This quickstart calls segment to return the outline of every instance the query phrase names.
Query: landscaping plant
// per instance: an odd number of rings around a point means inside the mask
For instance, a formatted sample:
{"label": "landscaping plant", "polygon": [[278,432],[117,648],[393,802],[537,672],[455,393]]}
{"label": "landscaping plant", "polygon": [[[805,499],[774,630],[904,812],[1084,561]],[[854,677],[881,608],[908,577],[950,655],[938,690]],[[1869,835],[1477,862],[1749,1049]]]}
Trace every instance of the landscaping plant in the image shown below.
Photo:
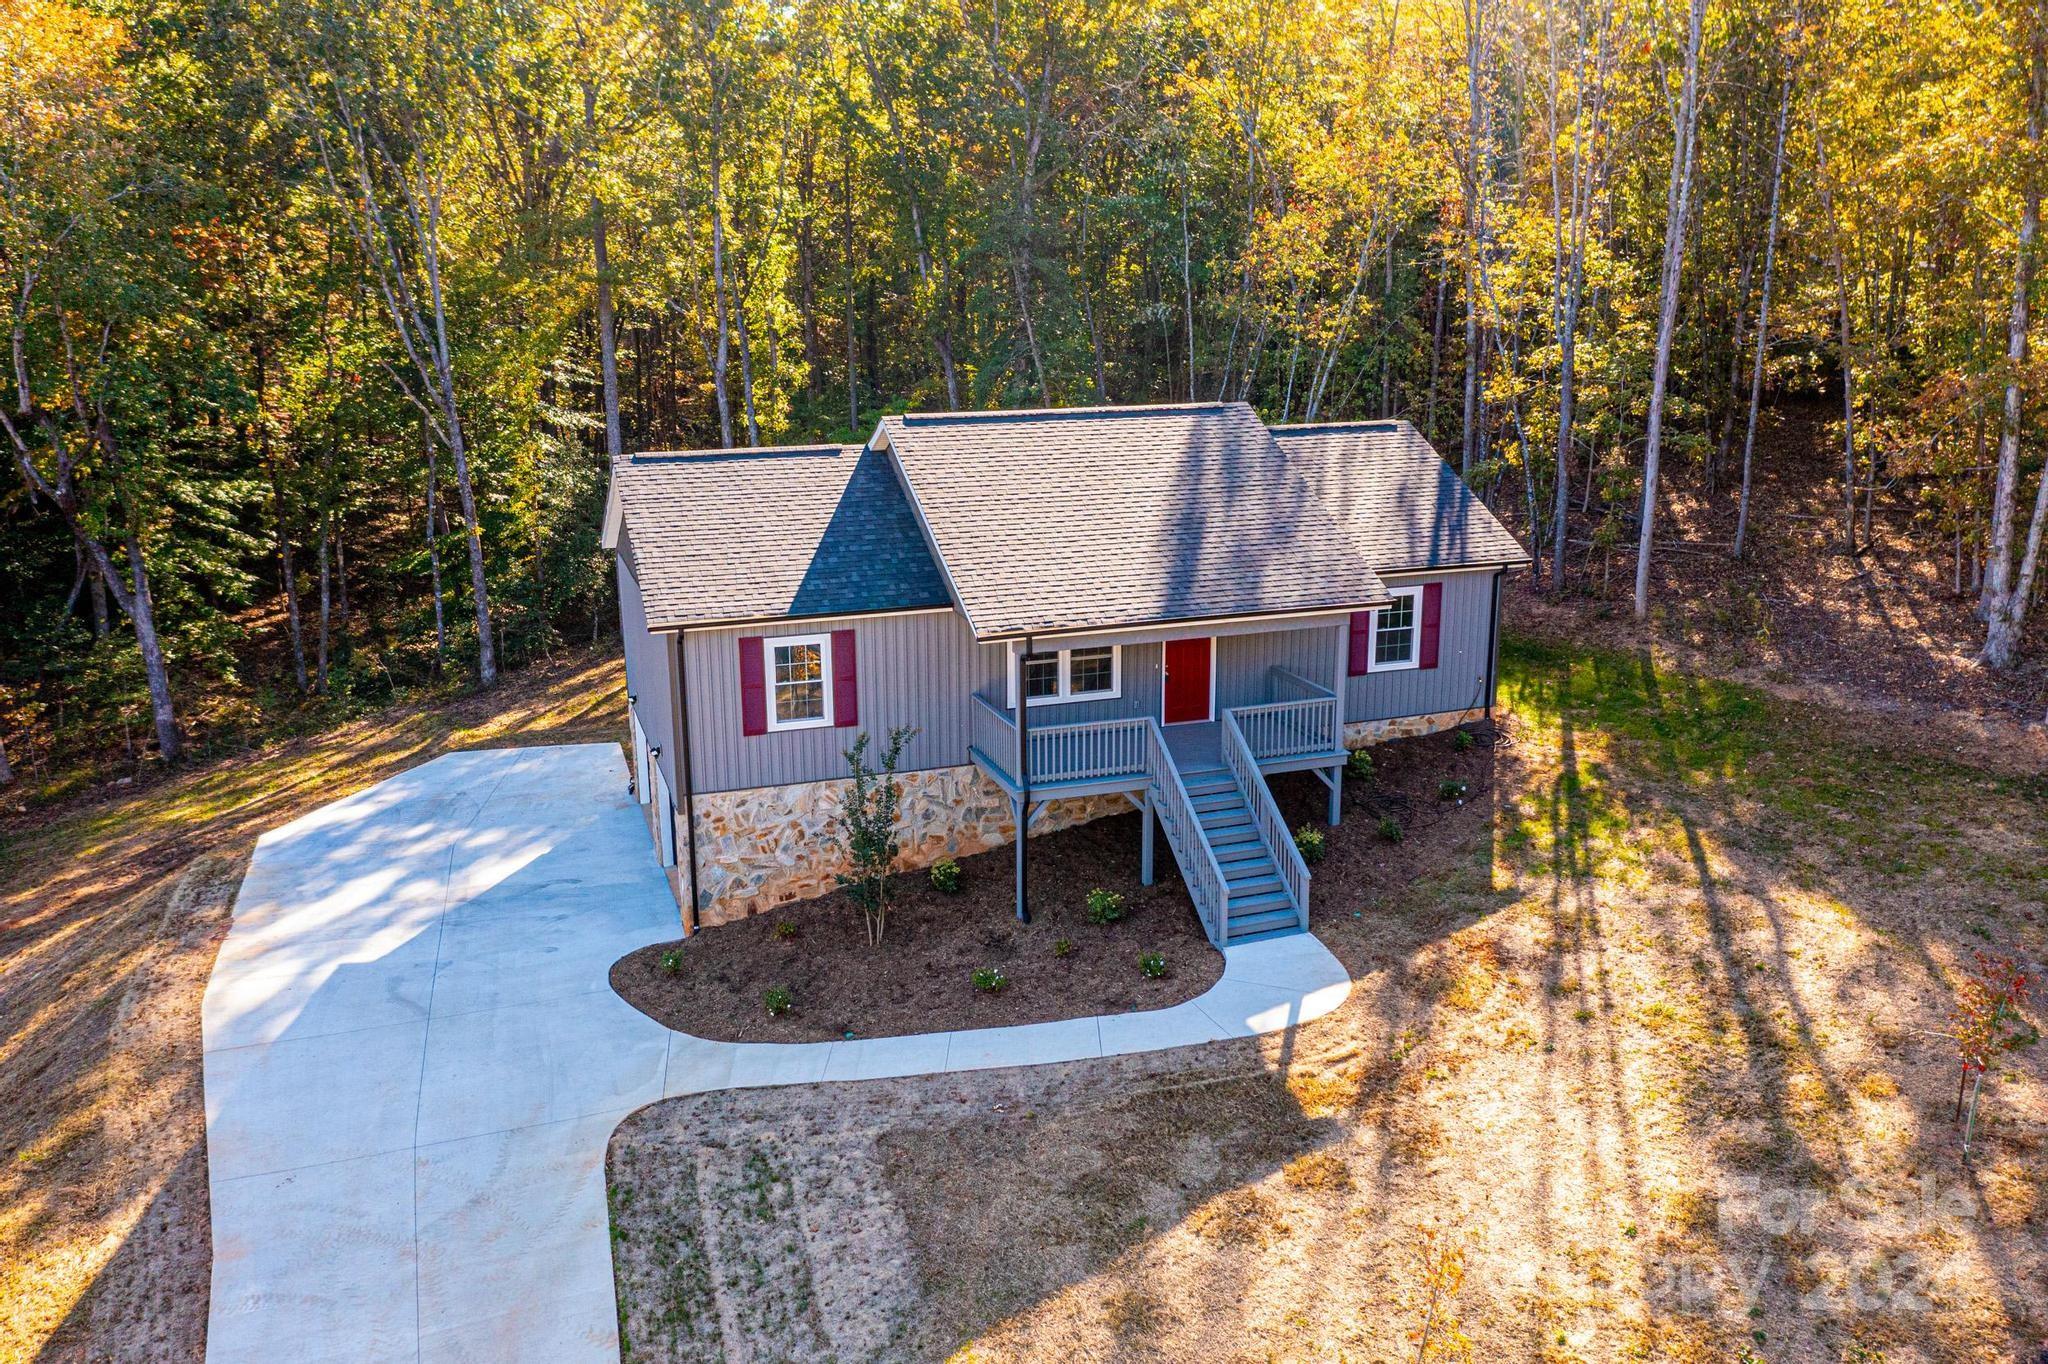
{"label": "landscaping plant", "polygon": [[1382,840],[1389,843],[1400,843],[1404,837],[1404,830],[1398,821],[1392,816],[1383,816],[1378,822],[1377,831]]}
{"label": "landscaping plant", "polygon": [[1374,774],[1374,761],[1371,755],[1366,749],[1361,748],[1352,751],[1347,762],[1347,772],[1355,781],[1370,782]]}
{"label": "landscaping plant", "polygon": [[1980,950],[1975,951],[1975,968],[1964,979],[1955,1004],[1954,1025],[1961,1065],[1955,1119],[1963,1121],[1962,1154],[1968,1160],[1983,1075],[1998,1054],[2026,1044],[2036,1035],[2017,1026],[2029,989],[2029,979],[2014,959]]}
{"label": "landscaping plant", "polygon": [[1468,789],[1467,783],[1460,779],[1446,778],[1440,782],[1438,789],[1439,799],[1447,801],[1460,801],[1466,796]]}
{"label": "landscaping plant", "polygon": [[902,726],[891,729],[879,769],[866,762],[870,736],[863,731],[846,754],[852,783],[838,821],[839,841],[851,870],[835,876],[862,910],[869,946],[878,946],[883,939],[889,904],[889,880],[898,852],[896,818],[901,792],[895,775],[904,745],[917,732],[914,727]]}
{"label": "landscaping plant", "polygon": [[790,941],[799,936],[799,930],[794,923],[787,921],[778,921],[772,928],[773,937],[782,941]]}
{"label": "landscaping plant", "polygon": [[1452,743],[1454,751],[1461,753],[1468,751],[1473,747],[1476,741],[1474,735],[1466,729],[1459,728],[1454,731]]}
{"label": "landscaping plant", "polygon": [[660,969],[666,974],[671,975],[679,974],[682,969],[684,960],[682,950],[670,948],[662,952],[659,958]]}
{"label": "landscaping plant", "polygon": [[1123,918],[1124,898],[1122,894],[1100,888],[1090,889],[1087,898],[1087,918],[1090,923],[1103,926]]}
{"label": "landscaping plant", "polygon": [[1139,962],[1141,974],[1148,979],[1159,979],[1167,974],[1167,963],[1164,955],[1156,951],[1148,951],[1140,955]]}
{"label": "landscaping plant", "polygon": [[1316,864],[1323,860],[1327,851],[1327,839],[1324,833],[1310,825],[1303,825],[1294,832],[1294,842],[1304,861],[1309,864]]}
{"label": "landscaping plant", "polygon": [[1074,949],[1074,943],[1069,939],[1063,937],[1056,940],[1052,947],[1053,955],[1057,958],[1063,958],[1071,954]]}
{"label": "landscaping plant", "polygon": [[984,967],[975,969],[972,973],[972,983],[977,990],[987,993],[999,993],[1008,985],[1008,979],[1000,967]]}
{"label": "landscaping plant", "polygon": [[930,882],[935,889],[948,894],[957,893],[961,883],[961,869],[959,863],[951,857],[943,857],[931,865],[928,873]]}
{"label": "landscaping plant", "polygon": [[787,987],[777,986],[764,991],[763,1002],[767,1012],[772,1017],[777,1017],[789,1011],[793,1003],[793,995]]}

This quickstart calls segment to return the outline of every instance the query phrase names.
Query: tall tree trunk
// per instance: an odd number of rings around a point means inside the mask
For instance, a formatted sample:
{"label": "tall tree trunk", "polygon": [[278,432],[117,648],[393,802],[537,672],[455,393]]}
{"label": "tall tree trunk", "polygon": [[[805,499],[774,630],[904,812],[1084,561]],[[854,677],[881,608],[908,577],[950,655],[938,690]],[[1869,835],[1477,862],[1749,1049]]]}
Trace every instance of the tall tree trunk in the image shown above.
{"label": "tall tree trunk", "polygon": [[1818,189],[1831,234],[1831,254],[1835,280],[1843,401],[1844,429],[1843,527],[1845,548],[1850,555],[1858,553],[1855,518],[1856,485],[1854,415],[1855,393],[1850,306],[1841,228],[1835,209],[1823,131],[1816,111],[1814,123]]}
{"label": "tall tree trunk", "polygon": [[150,693],[153,723],[161,755],[167,762],[176,760],[182,749],[182,740],[176,724],[169,684],[168,671],[154,617],[153,597],[140,537],[131,529],[127,541],[131,575],[130,611]]}
{"label": "tall tree trunk", "polygon": [[428,459],[425,519],[425,540],[429,558],[435,637],[435,670],[438,675],[445,669],[446,637],[444,598],[436,521],[438,496],[437,447],[423,419],[421,432]]}
{"label": "tall tree trunk", "polygon": [[1775,134],[1766,240],[1743,451],[1738,516],[1733,542],[1733,556],[1738,559],[1744,556],[1751,499],[1754,443],[1757,428],[1764,366],[1768,350],[1770,307],[1774,274],[1775,241],[1778,234],[1786,136],[1791,97],[1791,83],[1789,77],[1781,83],[1781,102]]}
{"label": "tall tree trunk", "polygon": [[1479,335],[1479,257],[1484,248],[1484,211],[1482,184],[1486,155],[1482,142],[1483,112],[1482,88],[1484,0],[1468,0],[1466,8],[1468,109],[1467,142],[1469,164],[1465,187],[1466,274],[1464,283],[1465,303],[1465,365],[1460,474],[1469,481],[1472,473],[1479,430],[1479,394],[1482,357]]}
{"label": "tall tree trunk", "polygon": [[[622,458],[622,445],[612,273],[608,256],[607,223],[603,200],[594,187],[589,201],[592,215],[591,240],[595,278],[596,309],[608,467]],[[595,83],[586,79],[583,84],[584,125],[595,155],[597,97]],[[437,587],[436,606],[438,616],[440,604]],[[432,488],[430,475],[429,498],[431,504]],[[439,652],[437,629],[437,660]]]}
{"label": "tall tree trunk", "polygon": [[281,476],[275,462],[266,429],[262,439],[265,450],[264,461],[269,470],[273,500],[274,538],[287,610],[288,631],[296,686],[302,694],[309,690],[293,551],[286,528]]}
{"label": "tall tree trunk", "polygon": [[327,690],[330,643],[332,593],[330,574],[330,535],[332,516],[330,511],[323,515],[322,527],[317,546],[319,592],[319,626],[316,644],[315,691],[324,695]]}
{"label": "tall tree trunk", "polygon": [[1667,192],[1667,215],[1661,273],[1661,299],[1647,428],[1638,553],[1633,606],[1636,620],[1648,619],[1649,588],[1656,515],[1661,435],[1691,197],[1698,105],[1698,79],[1706,0],[1691,0],[1679,103],[1673,117],[1674,139],[1673,165]]}
{"label": "tall tree trunk", "polygon": [[6,751],[4,733],[0,733],[0,786],[6,786],[14,781],[14,774]]}
{"label": "tall tree trunk", "polygon": [[712,268],[714,291],[715,337],[712,375],[720,426],[721,446],[729,448],[734,445],[728,383],[730,352],[730,317],[725,268],[725,243],[722,186],[722,119],[719,95],[713,94],[710,143]]}
{"label": "tall tree trunk", "polygon": [[2013,575],[2012,555],[2018,499],[2023,383],[2028,351],[2029,298],[2036,266],[2036,248],[2042,197],[2037,167],[2048,91],[2048,34],[2039,15],[2031,38],[2030,89],[2027,135],[2030,150],[2014,264],[2014,286],[2009,323],[2001,434],[1993,496],[1990,545],[1982,601],[1987,623],[1986,641],[1979,658],[1988,666],[2002,670],[2012,666],[2031,601],[2048,510],[2048,467],[2042,471],[2017,579]]}

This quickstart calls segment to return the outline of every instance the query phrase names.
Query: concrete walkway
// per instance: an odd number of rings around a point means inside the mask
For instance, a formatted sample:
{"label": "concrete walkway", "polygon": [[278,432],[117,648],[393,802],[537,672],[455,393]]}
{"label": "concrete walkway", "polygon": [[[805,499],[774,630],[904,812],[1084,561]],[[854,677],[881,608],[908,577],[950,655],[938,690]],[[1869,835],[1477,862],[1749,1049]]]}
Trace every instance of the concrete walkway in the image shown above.
{"label": "concrete walkway", "polygon": [[1159,1011],[1018,1027],[801,1045],[716,1043],[669,1031],[621,1001],[607,986],[610,965],[633,948],[676,936],[676,911],[656,868],[617,746],[586,745],[453,753],[312,813],[260,839],[204,1001],[205,1080],[214,1257],[208,1348],[211,1363],[467,1361],[614,1364],[618,1335],[603,1177],[609,1133],[632,1110],[662,1098],[725,1088],[876,1078],[1062,1061],[1167,1048],[1281,1030],[1333,1010],[1350,990],[1343,967],[1309,934],[1231,949],[1221,980],[1198,999]]}

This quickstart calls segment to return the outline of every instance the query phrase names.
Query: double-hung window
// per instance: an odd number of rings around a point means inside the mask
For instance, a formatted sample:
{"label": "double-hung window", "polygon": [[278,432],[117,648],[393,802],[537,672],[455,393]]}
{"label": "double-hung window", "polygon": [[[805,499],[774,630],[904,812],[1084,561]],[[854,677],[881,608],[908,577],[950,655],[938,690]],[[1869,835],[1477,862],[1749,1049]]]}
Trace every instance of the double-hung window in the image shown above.
{"label": "double-hung window", "polygon": [[1416,668],[1419,661],[1418,645],[1421,586],[1391,590],[1392,603],[1374,612],[1372,671],[1384,671]]}
{"label": "double-hung window", "polygon": [[832,691],[831,638],[826,634],[772,638],[765,640],[768,691],[767,730],[775,731],[827,726],[832,723]]}
{"label": "double-hung window", "polygon": [[[1033,705],[1112,699],[1121,695],[1121,646],[1096,646],[1030,654],[1020,660],[1025,693]],[[1017,680],[1014,670],[1010,682],[1010,704],[1016,704]]]}

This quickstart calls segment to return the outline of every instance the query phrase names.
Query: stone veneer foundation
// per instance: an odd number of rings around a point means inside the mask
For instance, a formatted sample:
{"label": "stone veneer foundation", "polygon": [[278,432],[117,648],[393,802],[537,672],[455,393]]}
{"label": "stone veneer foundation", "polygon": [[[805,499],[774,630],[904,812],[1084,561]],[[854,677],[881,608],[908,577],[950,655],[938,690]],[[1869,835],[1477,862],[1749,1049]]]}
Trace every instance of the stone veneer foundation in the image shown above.
{"label": "stone veneer foundation", "polygon": [[[837,887],[835,877],[847,864],[837,844],[837,820],[851,781],[836,780],[697,795],[697,859],[702,881],[697,919],[701,925],[725,923],[791,901],[821,895]],[[1012,842],[1015,832],[1009,797],[977,767],[965,766],[899,773],[900,866],[919,870],[946,856],[963,857]],[[1122,794],[1053,800],[1035,808],[1030,820],[1034,836],[1135,808]]]}
{"label": "stone veneer foundation", "polygon": [[[836,824],[850,781],[834,780],[697,795],[697,862],[702,880],[697,915],[700,926],[720,924],[833,890],[846,863],[838,847]],[[1015,833],[1009,797],[975,766],[964,766],[900,773],[899,826],[902,832],[901,867],[923,869],[945,856],[963,857],[1010,843]],[[1343,740],[1349,748],[1430,734],[1487,717],[1484,707],[1346,724]],[[1034,810],[1030,822],[1035,836],[1133,809],[1133,803],[1121,794],[1052,800]],[[686,848],[667,878],[680,903],[685,896]]]}
{"label": "stone veneer foundation", "polygon": [[1344,728],[1344,741],[1347,748],[1355,748],[1391,740],[1423,736],[1439,732],[1467,723],[1487,719],[1489,712],[1483,707],[1371,721],[1347,722]]}

